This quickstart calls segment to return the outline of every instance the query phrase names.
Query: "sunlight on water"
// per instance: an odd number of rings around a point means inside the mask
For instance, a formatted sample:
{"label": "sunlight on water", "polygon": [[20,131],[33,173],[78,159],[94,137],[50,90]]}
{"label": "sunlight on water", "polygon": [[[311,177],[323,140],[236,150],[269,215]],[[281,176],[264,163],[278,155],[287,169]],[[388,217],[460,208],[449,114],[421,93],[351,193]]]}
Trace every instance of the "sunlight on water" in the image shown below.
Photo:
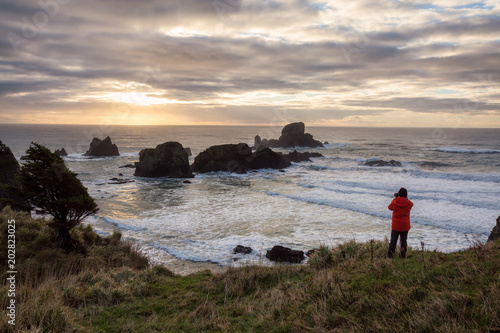
{"label": "sunlight on water", "polygon": [[[177,179],[147,179],[133,176],[134,168],[119,168],[137,161],[139,150],[173,139],[192,149],[194,156],[212,144],[245,142],[250,144],[261,128],[215,128],[207,127],[189,128],[149,127],[139,128],[117,127],[109,134],[120,149],[120,157],[91,159],[81,156],[90,140],[77,136],[67,137],[67,128],[48,137],[45,131],[41,141],[53,149],[61,147],[60,142],[67,142],[66,148],[74,152],[64,159],[72,171],[76,171],[100,207],[98,215],[86,220],[101,233],[108,234],[118,229],[127,238],[138,242],[153,261],[166,263],[180,273],[200,269],[251,264],[271,265],[264,255],[273,245],[282,245],[306,251],[322,244],[333,245],[353,239],[364,241],[389,237],[391,213],[387,208],[395,191],[404,185],[415,205],[412,211],[412,225],[408,245],[418,247],[423,240],[428,248],[444,251],[456,251],[470,246],[464,235],[472,240],[485,241],[499,214],[497,201],[500,196],[500,136],[498,130],[481,131],[465,130],[452,132],[446,142],[436,142],[429,130],[393,129],[387,139],[387,132],[381,129],[353,129],[307,128],[317,139],[331,143],[318,150],[326,157],[294,165],[283,172],[267,170],[241,175],[222,173],[198,175],[188,185]],[[2,140],[12,146],[18,159],[29,144],[13,134]],[[362,164],[370,159],[399,160],[402,167],[370,167]],[[232,254],[232,249],[239,244],[252,247],[254,251],[250,255]],[[130,181],[118,184],[111,180],[116,177]],[[36,139],[36,132],[31,128],[32,141]]]}

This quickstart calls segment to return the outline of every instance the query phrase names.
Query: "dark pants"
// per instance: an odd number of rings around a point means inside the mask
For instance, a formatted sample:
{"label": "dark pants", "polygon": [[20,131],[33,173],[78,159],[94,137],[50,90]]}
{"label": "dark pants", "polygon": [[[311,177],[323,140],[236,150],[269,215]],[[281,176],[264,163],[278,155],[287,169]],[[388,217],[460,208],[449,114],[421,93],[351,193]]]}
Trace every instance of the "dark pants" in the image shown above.
{"label": "dark pants", "polygon": [[389,246],[388,255],[389,258],[393,258],[395,253],[398,237],[400,237],[401,249],[400,256],[401,258],[405,258],[407,249],[407,241],[408,231],[403,232],[399,231],[392,230],[391,233],[391,238]]}

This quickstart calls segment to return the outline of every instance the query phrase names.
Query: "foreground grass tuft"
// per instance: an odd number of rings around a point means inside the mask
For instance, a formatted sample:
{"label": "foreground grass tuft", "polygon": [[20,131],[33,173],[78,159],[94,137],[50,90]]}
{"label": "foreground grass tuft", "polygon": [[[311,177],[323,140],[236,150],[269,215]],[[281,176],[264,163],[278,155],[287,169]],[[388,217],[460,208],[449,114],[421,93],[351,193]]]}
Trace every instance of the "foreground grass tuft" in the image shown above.
{"label": "foreground grass tuft", "polygon": [[[18,330],[33,332],[332,332],[494,332],[500,330],[500,243],[476,244],[468,250],[450,254],[410,249],[406,259],[385,259],[388,242],[374,241],[364,243],[348,242],[333,248],[321,247],[306,265],[287,265],[271,267],[256,266],[228,269],[225,273],[213,275],[209,270],[183,277],[176,275],[163,266],[149,267],[146,259],[130,244],[122,241],[119,234],[104,238],[97,235],[88,227],[75,228],[73,235],[86,251],[67,254],[54,246],[52,230],[43,222],[6,209],[0,215],[0,234],[6,236],[6,219],[15,218],[17,223],[19,287],[18,292]],[[1,237],[0,263],[5,266],[5,237]],[[0,306],[6,307],[6,286],[1,286]],[[0,318],[0,332],[10,329],[5,318]]]}

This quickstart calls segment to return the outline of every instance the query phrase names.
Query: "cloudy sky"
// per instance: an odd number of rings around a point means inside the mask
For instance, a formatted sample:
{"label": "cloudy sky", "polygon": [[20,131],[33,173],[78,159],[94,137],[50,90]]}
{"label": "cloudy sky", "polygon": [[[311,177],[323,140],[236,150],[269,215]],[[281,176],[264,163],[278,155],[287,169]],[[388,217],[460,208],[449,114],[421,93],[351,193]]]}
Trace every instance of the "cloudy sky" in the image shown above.
{"label": "cloudy sky", "polygon": [[169,0],[0,0],[0,123],[170,124],[280,124],[300,120],[310,125],[359,126],[500,127],[500,2],[496,0],[408,0]]}

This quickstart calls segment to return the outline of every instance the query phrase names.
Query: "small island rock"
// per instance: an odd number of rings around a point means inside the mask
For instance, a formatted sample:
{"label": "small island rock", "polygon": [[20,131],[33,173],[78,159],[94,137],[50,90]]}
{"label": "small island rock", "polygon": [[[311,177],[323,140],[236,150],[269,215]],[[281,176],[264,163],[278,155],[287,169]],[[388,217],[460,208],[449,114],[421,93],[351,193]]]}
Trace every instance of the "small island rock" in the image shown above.
{"label": "small island rock", "polygon": [[316,152],[306,152],[300,153],[295,150],[292,152],[284,155],[285,159],[286,159],[291,162],[298,162],[311,161],[310,158],[313,157],[325,157],[321,154]]}
{"label": "small island rock", "polygon": [[401,162],[393,160],[388,161],[380,160],[369,160],[364,163],[364,165],[369,166],[395,166],[402,167]]}
{"label": "small island rock", "polygon": [[136,165],[135,176],[148,177],[159,177],[182,178],[193,178],[194,176],[190,170],[189,161],[189,157],[181,144],[177,142],[167,142],[157,146],[155,149],[143,149],[139,154],[140,161]]}
{"label": "small island rock", "polygon": [[53,152],[56,154],[61,157],[65,156],[69,156],[68,155],[65,149],[63,147],[61,150],[57,149]]}
{"label": "small island rock", "polygon": [[251,169],[265,169],[269,168],[276,169],[282,169],[291,166],[291,162],[284,158],[283,154],[272,151],[270,148],[260,146],[257,151],[252,154],[251,161]]}
{"label": "small island rock", "polygon": [[117,146],[113,144],[109,136],[103,140],[97,139],[99,138],[94,138],[91,143],[88,151],[83,156],[95,156],[99,157],[106,156],[120,156]]}
{"label": "small island rock", "polygon": [[319,147],[323,147],[322,143],[314,139],[312,135],[308,133],[305,133],[305,124],[302,122],[298,122],[294,123],[291,123],[285,126],[282,130],[280,138],[278,140],[274,139],[269,140],[265,139],[261,139],[259,135],[255,137],[255,142],[254,149],[258,149],[259,146],[262,146],[274,148],[280,147],[284,148],[303,147],[309,147],[314,148]]}
{"label": "small island rock", "polygon": [[250,254],[252,252],[252,248],[250,247],[246,247],[241,245],[237,245],[233,250],[234,255],[235,254],[239,253],[246,254]]}
{"label": "small island rock", "polygon": [[304,258],[304,251],[293,250],[289,248],[281,246],[274,246],[271,250],[267,251],[266,256],[269,260],[279,262],[300,263]]}
{"label": "small island rock", "polygon": [[253,169],[274,168],[276,169],[285,168],[292,164],[284,159],[283,155],[265,147],[260,147],[256,152],[252,153],[252,149],[245,143],[239,144],[229,144],[212,146],[195,157],[192,167],[193,171],[201,173],[211,172],[226,171],[238,173],[245,173]]}

